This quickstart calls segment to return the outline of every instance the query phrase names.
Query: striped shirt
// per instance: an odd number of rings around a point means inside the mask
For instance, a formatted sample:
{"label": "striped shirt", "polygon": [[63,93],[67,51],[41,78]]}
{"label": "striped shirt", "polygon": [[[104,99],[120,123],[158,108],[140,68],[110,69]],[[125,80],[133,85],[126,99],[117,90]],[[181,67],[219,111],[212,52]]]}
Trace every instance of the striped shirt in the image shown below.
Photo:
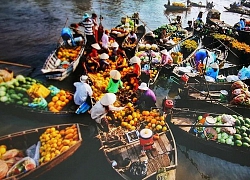
{"label": "striped shirt", "polygon": [[93,35],[93,29],[92,28],[94,25],[93,21],[90,19],[86,20],[84,20],[80,22],[80,26],[81,24],[85,29],[85,34],[88,35]]}

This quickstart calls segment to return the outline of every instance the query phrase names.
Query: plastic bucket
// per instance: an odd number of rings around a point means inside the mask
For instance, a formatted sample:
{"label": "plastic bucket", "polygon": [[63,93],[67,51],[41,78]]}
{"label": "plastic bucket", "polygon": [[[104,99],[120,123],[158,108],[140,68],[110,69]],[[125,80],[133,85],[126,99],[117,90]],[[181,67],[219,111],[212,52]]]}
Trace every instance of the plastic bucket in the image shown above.
{"label": "plastic bucket", "polygon": [[144,148],[142,149],[147,150],[152,149],[152,145],[154,144],[153,135],[153,134],[152,130],[148,129],[144,128],[146,129],[142,129],[140,132],[140,145]]}

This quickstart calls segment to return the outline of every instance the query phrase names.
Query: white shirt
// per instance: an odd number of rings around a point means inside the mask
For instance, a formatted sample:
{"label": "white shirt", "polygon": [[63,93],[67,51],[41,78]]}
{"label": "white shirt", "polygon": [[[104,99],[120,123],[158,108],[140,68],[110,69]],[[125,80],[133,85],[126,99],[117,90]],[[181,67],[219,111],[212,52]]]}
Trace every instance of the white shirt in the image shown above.
{"label": "white shirt", "polygon": [[91,97],[93,94],[93,92],[89,84],[80,82],[75,82],[74,85],[76,88],[76,92],[74,94],[74,100],[75,104],[79,105],[83,104],[86,100],[89,95]]}
{"label": "white shirt", "polygon": [[129,34],[129,38],[135,38],[133,39],[137,40],[137,35],[134,33],[133,35]]}
{"label": "white shirt", "polygon": [[102,47],[106,49],[108,49],[109,37],[108,35],[104,33],[101,39],[102,43]]}
{"label": "white shirt", "polygon": [[[97,123],[101,123],[101,119],[105,116],[106,116],[107,113],[104,107],[100,102],[99,100],[92,108],[90,111],[91,115],[91,118],[97,122]],[[116,107],[112,105],[109,105],[109,109],[112,111],[119,111],[124,109],[124,107]]]}

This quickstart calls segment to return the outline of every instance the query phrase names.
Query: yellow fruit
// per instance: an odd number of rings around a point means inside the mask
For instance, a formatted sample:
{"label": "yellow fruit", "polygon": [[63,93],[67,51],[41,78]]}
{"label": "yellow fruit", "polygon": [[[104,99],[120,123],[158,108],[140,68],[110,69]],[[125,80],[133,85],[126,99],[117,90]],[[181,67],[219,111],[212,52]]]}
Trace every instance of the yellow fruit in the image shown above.
{"label": "yellow fruit", "polygon": [[134,124],[135,126],[135,124],[134,120],[132,120],[128,123],[133,126]]}
{"label": "yellow fruit", "polygon": [[156,128],[157,132],[158,131],[162,130],[162,126],[161,125],[157,125]]}
{"label": "yellow fruit", "polygon": [[163,126],[162,131],[165,132],[167,131],[167,127],[165,126]]}

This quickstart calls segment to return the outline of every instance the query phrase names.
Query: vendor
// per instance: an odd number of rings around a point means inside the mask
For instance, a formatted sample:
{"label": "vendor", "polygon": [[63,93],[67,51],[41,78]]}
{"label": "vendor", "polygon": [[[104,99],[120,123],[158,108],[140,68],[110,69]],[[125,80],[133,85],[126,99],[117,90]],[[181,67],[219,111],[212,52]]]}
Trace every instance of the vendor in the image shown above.
{"label": "vendor", "polygon": [[74,94],[74,101],[76,105],[83,106],[81,105],[86,104],[87,109],[82,108],[78,108],[76,112],[78,114],[86,112],[88,109],[92,107],[91,98],[93,94],[93,93],[92,89],[88,83],[86,83],[88,76],[84,75],[83,74],[80,78],[80,82],[75,82],[74,85],[76,89],[75,93]]}
{"label": "vendor", "polygon": [[109,51],[109,46],[108,48],[109,44],[109,30],[105,30],[101,39],[101,44],[103,49],[105,53],[108,53]]}
{"label": "vendor", "polygon": [[85,60],[83,62],[83,67],[85,71],[86,75],[89,72],[97,72],[98,68],[100,67],[99,60],[98,50],[100,50],[101,49],[98,43],[95,43],[91,45],[91,51],[88,55],[87,53]]}
{"label": "vendor", "polygon": [[206,72],[206,75],[211,77],[216,81],[218,76],[219,70],[219,65],[216,63],[212,63],[208,68]]}
{"label": "vendor", "polygon": [[100,56],[100,61],[99,62],[100,66],[98,70],[104,71],[109,67],[109,63],[106,61],[109,59],[109,55],[105,53],[102,53]]}
{"label": "vendor", "polygon": [[164,66],[168,64],[172,64],[173,62],[173,58],[172,57],[166,49],[163,50],[159,52],[161,52],[161,59],[162,57],[161,62],[161,66]]}
{"label": "vendor", "polygon": [[200,68],[200,65],[204,65],[203,62],[206,58],[209,58],[209,54],[207,50],[205,49],[201,49],[199,50],[194,54],[194,58],[196,65],[197,70],[201,69]]}
{"label": "vendor", "polygon": [[151,107],[156,107],[156,98],[155,94],[152,90],[148,88],[147,84],[144,82],[142,82],[138,88],[140,90],[141,94],[136,103],[138,105],[139,109],[143,111],[144,110],[151,110]]}
{"label": "vendor", "polygon": [[116,59],[116,69],[119,71],[123,70],[123,68],[128,66],[126,55],[125,51],[124,50],[120,50],[118,53],[118,55]]}
{"label": "vendor", "polygon": [[132,30],[132,32],[131,30],[128,36],[128,42],[132,44],[136,42],[137,41],[137,37],[136,33]]}
{"label": "vendor", "polygon": [[112,93],[117,93],[119,89],[120,88],[124,88],[123,86],[123,82],[121,80],[121,75],[119,71],[115,70],[111,70],[110,73],[110,79],[107,87],[106,88],[107,92]]}
{"label": "vendor", "polygon": [[61,36],[65,44],[71,46],[75,46],[77,45],[75,41],[72,33],[70,29],[71,28],[66,27],[64,28],[63,28],[61,32]]}
{"label": "vendor", "polygon": [[126,107],[117,107],[113,106],[113,104],[116,100],[116,95],[113,93],[106,93],[91,109],[90,111],[91,117],[97,124],[100,129],[107,132],[109,131],[108,126],[108,120],[106,119],[106,115],[109,114],[113,115],[112,114],[112,111],[119,111],[124,109]]}
{"label": "vendor", "polygon": [[111,51],[109,51],[110,61],[111,59],[114,63],[116,60],[119,47],[119,45],[115,40],[111,45],[111,49],[110,47]]}

